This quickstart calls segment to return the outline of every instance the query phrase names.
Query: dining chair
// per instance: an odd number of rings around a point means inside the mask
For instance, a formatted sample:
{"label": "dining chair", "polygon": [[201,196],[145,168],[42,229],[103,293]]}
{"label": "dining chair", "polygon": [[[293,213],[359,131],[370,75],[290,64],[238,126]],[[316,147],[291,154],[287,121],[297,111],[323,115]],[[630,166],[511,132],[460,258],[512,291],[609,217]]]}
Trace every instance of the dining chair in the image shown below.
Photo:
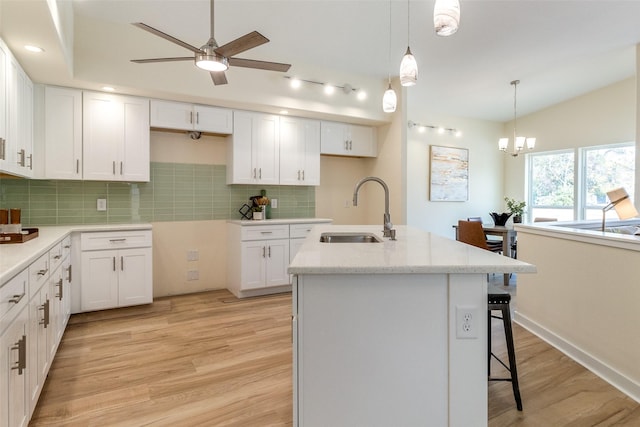
{"label": "dining chair", "polygon": [[484,232],[482,225],[482,218],[478,220],[473,220],[469,219],[468,221],[460,220],[458,222],[458,240],[493,252],[502,252],[502,241],[488,240]]}
{"label": "dining chair", "polygon": [[[517,409],[522,412],[522,401],[519,389],[519,384],[517,374],[517,369],[510,311],[510,304],[511,294],[494,286],[488,286],[488,303],[487,307],[488,323],[488,352],[487,356],[488,372],[488,381],[508,381],[512,383],[512,387]],[[483,229],[482,224],[477,221],[470,221],[458,220],[458,229],[457,240],[464,243],[472,245],[485,250],[491,251],[490,247],[487,245]],[[492,319],[501,319],[503,325],[508,353],[508,365],[506,364],[492,352],[491,343],[491,325]],[[497,378],[491,376],[491,358],[495,358],[510,374],[508,378]],[[501,316],[491,314],[494,311],[501,311]]]}

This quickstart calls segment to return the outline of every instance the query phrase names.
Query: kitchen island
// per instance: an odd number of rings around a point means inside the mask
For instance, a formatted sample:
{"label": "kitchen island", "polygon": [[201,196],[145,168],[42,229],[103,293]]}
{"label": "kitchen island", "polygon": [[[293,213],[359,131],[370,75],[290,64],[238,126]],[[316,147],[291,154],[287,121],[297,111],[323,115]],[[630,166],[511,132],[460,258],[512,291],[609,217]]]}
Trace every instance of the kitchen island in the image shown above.
{"label": "kitchen island", "polygon": [[[487,333],[487,273],[531,273],[536,271],[535,266],[410,227],[398,226],[396,232],[397,240],[383,239],[381,226],[339,226],[319,225],[312,230],[289,267],[289,273],[297,275],[293,285],[294,426],[481,426],[487,424],[487,378],[486,365]],[[320,235],[327,232],[335,233],[346,232],[373,233],[381,239],[381,243],[320,243]]]}

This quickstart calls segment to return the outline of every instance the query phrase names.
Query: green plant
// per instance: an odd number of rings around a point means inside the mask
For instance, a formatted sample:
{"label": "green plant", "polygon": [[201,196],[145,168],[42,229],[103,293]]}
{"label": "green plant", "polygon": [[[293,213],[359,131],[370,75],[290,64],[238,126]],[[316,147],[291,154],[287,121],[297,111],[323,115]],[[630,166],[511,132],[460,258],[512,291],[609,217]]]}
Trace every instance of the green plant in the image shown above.
{"label": "green plant", "polygon": [[524,208],[526,207],[526,202],[522,201],[518,201],[514,199],[506,197],[504,199],[506,203],[507,208],[512,215],[517,216],[522,216],[524,212]]}

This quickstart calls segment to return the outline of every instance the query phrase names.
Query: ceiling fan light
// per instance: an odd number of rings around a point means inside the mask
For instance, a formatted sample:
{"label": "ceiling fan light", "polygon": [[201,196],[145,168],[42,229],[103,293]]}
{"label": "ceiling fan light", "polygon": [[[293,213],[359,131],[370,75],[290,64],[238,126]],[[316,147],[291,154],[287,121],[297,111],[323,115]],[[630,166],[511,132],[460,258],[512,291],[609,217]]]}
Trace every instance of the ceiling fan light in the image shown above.
{"label": "ceiling fan light", "polygon": [[449,36],[453,34],[458,30],[460,18],[460,5],[458,0],[436,0],[434,8],[434,25],[435,31],[438,36]]}
{"label": "ceiling fan light", "polygon": [[207,55],[204,54],[200,55],[196,55],[195,65],[200,68],[212,72],[219,72],[226,71],[229,67],[227,58],[223,56],[217,55]]}
{"label": "ceiling fan light", "polygon": [[409,47],[407,47],[407,51],[402,59],[400,66],[400,81],[402,86],[413,86],[417,84],[418,70],[417,63],[414,56],[412,54]]}
{"label": "ceiling fan light", "polygon": [[392,113],[396,111],[397,101],[397,97],[395,92],[392,88],[390,82],[388,88],[385,92],[383,96],[383,111],[387,113]]}

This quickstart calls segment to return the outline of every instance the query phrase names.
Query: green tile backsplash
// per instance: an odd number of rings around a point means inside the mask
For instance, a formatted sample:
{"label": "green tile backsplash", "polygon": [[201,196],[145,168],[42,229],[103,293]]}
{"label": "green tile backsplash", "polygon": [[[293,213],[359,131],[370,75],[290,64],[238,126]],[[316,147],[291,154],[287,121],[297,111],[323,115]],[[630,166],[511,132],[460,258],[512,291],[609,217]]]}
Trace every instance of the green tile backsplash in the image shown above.
{"label": "green tile backsplash", "polygon": [[[252,196],[259,194],[261,189],[266,189],[268,198],[278,198],[278,209],[271,209],[271,218],[310,218],[315,216],[315,187],[242,185],[226,185],[226,165],[181,164],[151,162],[151,181],[147,183],[132,183],[52,180],[37,180],[0,178],[0,208],[20,208],[22,212],[22,224],[26,226],[76,224],[148,222],[163,221],[187,221],[241,219],[238,209]],[[104,212],[96,211],[97,198],[106,198],[108,209]]]}

